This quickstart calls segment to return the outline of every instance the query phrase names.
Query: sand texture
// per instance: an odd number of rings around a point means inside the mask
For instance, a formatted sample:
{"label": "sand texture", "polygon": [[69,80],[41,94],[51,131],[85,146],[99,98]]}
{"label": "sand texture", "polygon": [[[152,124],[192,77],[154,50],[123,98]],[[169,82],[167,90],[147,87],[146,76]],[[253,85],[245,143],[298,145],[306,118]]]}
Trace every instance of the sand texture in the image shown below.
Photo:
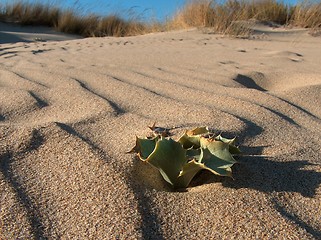
{"label": "sand texture", "polygon": [[[97,38],[62,41],[5,43],[0,45],[0,239],[321,239],[321,37],[311,37],[306,31],[287,31],[264,27],[249,39],[234,39],[195,30],[160,33],[124,38]],[[237,157],[238,163],[233,168],[234,179],[219,177],[206,172],[202,173],[185,192],[175,192],[163,181],[156,170],[125,153],[134,145],[135,136],[144,136],[149,132],[147,126],[155,122],[162,127],[178,127],[174,130],[179,134],[189,127],[206,126],[226,137],[236,136],[244,156]]]}
{"label": "sand texture", "polygon": [[46,27],[32,26],[22,26],[11,23],[6,23],[0,22],[0,44],[10,43],[23,42],[46,41],[59,41],[77,39],[81,39],[82,37],[74,35],[60,33],[55,31],[50,28]]}

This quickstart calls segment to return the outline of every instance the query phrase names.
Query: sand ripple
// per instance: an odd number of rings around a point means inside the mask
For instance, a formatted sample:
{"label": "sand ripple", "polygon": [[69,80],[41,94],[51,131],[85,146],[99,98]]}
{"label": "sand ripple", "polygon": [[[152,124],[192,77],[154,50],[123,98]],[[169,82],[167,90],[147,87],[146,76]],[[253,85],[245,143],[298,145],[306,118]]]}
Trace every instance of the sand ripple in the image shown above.
{"label": "sand ripple", "polygon": [[[305,36],[309,41],[296,42],[290,37],[256,40],[229,39],[214,35],[208,35],[195,31],[164,33],[128,38],[85,39],[61,42],[0,44],[0,238],[7,239],[189,239],[321,239],[321,151],[321,124],[320,99],[321,73],[317,64],[320,54],[320,39]],[[186,192],[173,192],[154,170],[125,153],[134,143],[135,135],[142,136],[147,133],[146,126],[155,122],[165,127],[175,127],[178,134],[186,128],[205,125],[228,137],[236,135],[245,155],[238,158],[239,163],[234,168],[234,180],[203,173]]]}

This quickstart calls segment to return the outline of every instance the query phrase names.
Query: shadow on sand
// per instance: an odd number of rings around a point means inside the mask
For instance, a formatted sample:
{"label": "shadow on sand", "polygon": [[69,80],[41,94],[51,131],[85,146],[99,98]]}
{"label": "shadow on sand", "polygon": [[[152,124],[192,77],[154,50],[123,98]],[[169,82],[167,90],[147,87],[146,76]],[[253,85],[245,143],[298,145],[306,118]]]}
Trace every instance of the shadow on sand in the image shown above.
{"label": "shadow on sand", "polygon": [[321,183],[321,173],[310,170],[304,170],[304,166],[314,166],[307,161],[297,161],[279,162],[271,158],[256,156],[242,156],[238,158],[239,165],[238,163],[233,170],[233,175],[236,181],[227,181],[222,184],[226,186],[237,189],[242,188],[249,188],[264,192],[296,192],[305,197],[314,197],[316,190]]}
{"label": "shadow on sand", "polygon": [[142,234],[142,239],[150,239],[161,240],[165,239],[162,230],[161,221],[158,216],[156,208],[153,204],[153,199],[148,193],[152,189],[159,191],[170,191],[171,189],[167,187],[157,170],[152,168],[151,166],[143,163],[139,160],[134,157],[133,160],[133,170],[130,174],[129,178],[135,181],[128,181],[128,185],[130,186],[134,193],[138,204],[138,209],[142,219],[140,230]]}
{"label": "shadow on sand", "polygon": [[[209,184],[217,182],[221,182],[224,187],[238,189],[247,188],[266,193],[285,192],[293,192],[300,193],[302,196],[311,198],[315,196],[316,190],[321,183],[321,173],[316,171],[302,169],[306,166],[314,166],[307,161],[299,161],[279,162],[272,158],[256,156],[242,156],[237,158],[238,162],[233,168],[233,174],[234,180],[232,179],[216,176],[207,171],[201,172],[198,177],[194,178],[189,187],[193,187],[205,184]],[[146,194],[146,189],[152,188],[158,191],[174,191],[169,187],[166,184],[162,185],[155,182],[147,186],[139,186],[138,182],[136,186],[130,186],[133,188],[139,204],[139,210],[143,220],[142,226],[143,239],[163,239],[160,221],[156,211],[153,207],[151,197]],[[299,217],[292,213],[289,213],[279,202],[274,201],[275,208],[283,217],[288,219],[318,239],[321,239],[321,231],[314,228]],[[138,167],[141,171],[149,171],[141,162],[134,158],[136,172]],[[154,181],[163,181],[160,177]],[[260,152],[260,148],[252,151]],[[146,175],[156,173],[147,172]],[[145,176],[146,180],[148,180],[148,176]],[[140,177],[143,177],[140,173]]]}
{"label": "shadow on sand", "polygon": [[23,42],[31,42],[27,40],[26,40],[22,38],[21,38],[15,34],[6,33],[1,31],[0,32],[0,44],[10,43]]}
{"label": "shadow on sand", "polygon": [[[244,188],[251,188],[265,193],[280,192],[293,192],[300,193],[302,196],[311,198],[315,196],[316,190],[321,185],[321,173],[311,170],[304,169],[304,167],[312,166],[316,165],[302,160],[283,162],[276,161],[275,159],[256,156],[251,157],[245,156],[238,159],[240,163],[235,166],[233,175],[235,180],[224,181],[223,186],[237,189]],[[295,214],[290,212],[275,199],[273,201],[275,208],[283,217],[288,219],[307,231],[317,239],[321,239],[321,230],[315,228],[303,220]]]}
{"label": "shadow on sand", "polygon": [[[0,174],[2,174],[5,179],[7,183],[13,190],[16,196],[19,203],[23,206],[27,213],[27,219],[31,229],[31,233],[32,233],[35,239],[46,239],[44,232],[44,227],[42,221],[41,216],[36,207],[28,195],[27,189],[23,185],[19,180],[14,173],[15,172],[12,166],[13,161],[15,156],[10,151],[0,156]],[[43,138],[37,130],[32,130],[32,137],[27,148],[23,151],[16,155],[23,155],[27,152],[36,150],[43,144],[44,140]]]}

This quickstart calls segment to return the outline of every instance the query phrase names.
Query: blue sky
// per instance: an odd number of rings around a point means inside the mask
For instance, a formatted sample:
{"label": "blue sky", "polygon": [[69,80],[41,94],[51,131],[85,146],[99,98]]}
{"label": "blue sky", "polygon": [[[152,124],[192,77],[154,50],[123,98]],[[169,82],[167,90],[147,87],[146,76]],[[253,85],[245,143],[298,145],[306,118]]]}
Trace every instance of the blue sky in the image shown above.
{"label": "blue sky", "polygon": [[[127,16],[132,14],[147,18],[154,17],[158,20],[163,20],[173,15],[186,1],[184,0],[121,0],[55,0],[57,1],[72,6],[77,6],[83,12],[94,12],[103,15],[107,15],[111,12],[115,12],[123,16]],[[297,2],[297,0],[283,0],[283,2],[293,4]]]}
{"label": "blue sky", "polygon": [[[100,15],[107,15],[111,13],[116,13],[121,15],[125,17],[130,15],[142,18],[148,18],[153,17],[158,20],[162,20],[172,15],[181,6],[185,3],[185,0],[161,0],[157,1],[149,0],[54,0],[58,5],[76,7],[76,10],[85,13],[93,12]],[[53,2],[53,0],[49,0],[49,2]]]}
{"label": "blue sky", "polygon": [[[111,13],[115,13],[119,14],[124,17],[129,16],[135,16],[140,18],[143,20],[148,18],[153,17],[158,20],[163,20],[173,15],[173,13],[177,11],[177,9],[185,3],[185,0],[122,0],[41,0],[43,1],[35,0],[29,0],[29,2],[33,2],[50,3],[58,5],[64,7],[72,7],[73,9],[85,14],[90,13],[95,13],[101,15],[107,15]],[[282,0],[286,3],[295,4],[298,0]],[[11,2],[15,0],[7,0],[7,2]],[[4,2],[6,0],[0,0],[0,2]]]}

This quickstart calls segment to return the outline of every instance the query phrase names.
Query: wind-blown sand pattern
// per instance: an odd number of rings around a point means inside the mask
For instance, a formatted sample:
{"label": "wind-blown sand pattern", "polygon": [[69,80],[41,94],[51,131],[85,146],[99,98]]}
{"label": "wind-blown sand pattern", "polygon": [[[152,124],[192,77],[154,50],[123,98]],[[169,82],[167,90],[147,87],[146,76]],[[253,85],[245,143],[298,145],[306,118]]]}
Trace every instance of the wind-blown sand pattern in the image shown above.
{"label": "wind-blown sand pattern", "polygon": [[[54,42],[40,42],[5,44],[0,47],[0,239],[260,239],[321,239],[321,67],[321,37],[310,37],[306,31],[288,32],[270,29],[263,35],[257,35],[250,39],[232,39],[195,30],[153,34],[126,38],[99,38]],[[187,128],[207,126],[227,137],[237,136],[244,155],[236,159],[240,162],[233,167],[234,179],[217,177],[205,172],[195,179],[186,192],[172,192],[156,171],[125,152],[134,145],[135,136],[145,136],[154,120],[162,127],[177,127],[176,132],[181,134]]]}

